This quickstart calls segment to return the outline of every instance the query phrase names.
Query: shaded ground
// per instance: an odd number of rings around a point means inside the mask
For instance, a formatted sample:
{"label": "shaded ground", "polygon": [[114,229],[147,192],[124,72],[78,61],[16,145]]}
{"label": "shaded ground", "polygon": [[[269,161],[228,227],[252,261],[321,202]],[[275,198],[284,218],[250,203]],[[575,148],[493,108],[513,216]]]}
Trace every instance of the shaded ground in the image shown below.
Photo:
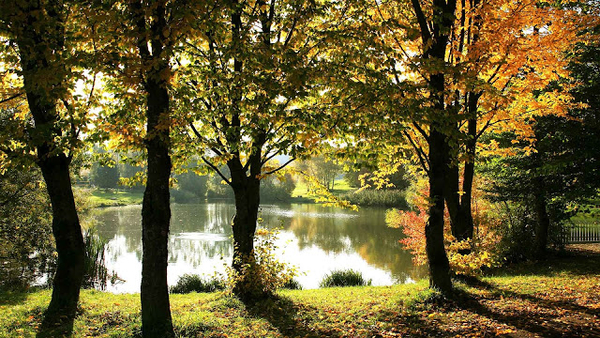
{"label": "shaded ground", "polygon": [[[330,310],[336,314],[336,318],[346,318],[344,322],[334,321],[329,328],[311,332],[316,336],[361,337],[555,337],[600,337],[600,244],[571,246],[564,252],[543,263],[531,263],[518,266],[505,271],[507,275],[485,278],[481,282],[458,283],[459,294],[453,299],[444,301],[433,299],[398,308],[399,312],[391,311],[366,314],[371,317],[356,317],[342,308],[331,306]],[[293,337],[305,336],[306,332],[301,335],[289,334]],[[364,325],[369,319],[373,319],[369,325]]]}
{"label": "shaded ground", "polygon": [[[233,298],[222,294],[202,294],[172,295],[171,301],[174,323],[178,337],[383,337],[600,337],[600,244],[573,246],[543,262],[523,264],[499,271],[493,276],[484,278],[480,281],[457,282],[458,294],[453,299],[441,301],[439,296],[428,290],[425,280],[416,284],[377,287],[336,288],[298,291],[282,291],[277,299],[248,306]],[[93,291],[83,291],[78,319],[74,322],[74,337],[141,337],[139,295],[117,295]],[[38,291],[27,293],[0,293],[0,337],[34,337],[39,328],[43,312],[49,301],[50,291]]]}

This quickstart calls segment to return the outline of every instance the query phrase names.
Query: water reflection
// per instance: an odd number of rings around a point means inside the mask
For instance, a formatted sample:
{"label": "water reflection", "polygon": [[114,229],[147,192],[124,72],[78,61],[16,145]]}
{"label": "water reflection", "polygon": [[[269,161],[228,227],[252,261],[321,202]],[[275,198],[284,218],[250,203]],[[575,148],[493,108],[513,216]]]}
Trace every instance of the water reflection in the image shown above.
{"label": "water reflection", "polygon": [[[418,277],[418,272],[412,266],[410,254],[402,250],[397,240],[403,235],[398,229],[388,228],[385,224],[385,209],[363,208],[358,212],[309,204],[291,205],[266,205],[261,208],[262,225],[268,228],[282,228],[277,245],[280,249],[277,254],[283,260],[296,266],[306,274],[297,278],[305,288],[316,288],[324,275],[334,269],[352,268],[362,271],[365,277],[373,279],[373,285],[382,285],[407,282]],[[195,205],[172,205],[171,234],[169,240],[169,284],[174,284],[179,276],[185,273],[211,274],[224,271],[226,265],[230,263],[233,249],[230,224],[235,212],[234,205],[222,203],[207,203]],[[99,223],[98,229],[101,236],[109,241],[106,258],[108,268],[117,272],[126,282],[108,289],[114,292],[138,292],[141,278],[141,205],[100,209],[97,216]]]}

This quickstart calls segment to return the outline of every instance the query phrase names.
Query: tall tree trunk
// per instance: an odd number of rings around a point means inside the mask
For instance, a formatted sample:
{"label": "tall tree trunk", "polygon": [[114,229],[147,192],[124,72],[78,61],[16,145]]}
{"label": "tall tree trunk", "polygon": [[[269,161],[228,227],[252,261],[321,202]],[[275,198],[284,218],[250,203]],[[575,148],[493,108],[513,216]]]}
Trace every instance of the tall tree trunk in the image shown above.
{"label": "tall tree trunk", "polygon": [[[428,259],[430,276],[430,286],[438,289],[445,294],[450,294],[453,290],[450,275],[450,268],[444,245],[444,216],[445,180],[448,173],[450,162],[450,149],[447,136],[444,132],[448,114],[453,112],[446,107],[445,96],[445,76],[443,71],[436,70],[431,73],[428,80],[429,92],[436,115],[431,121],[427,140],[429,149],[429,188],[431,203],[429,210],[429,219],[425,229],[426,241],[426,251]],[[456,0],[433,0],[432,19],[428,19],[424,13],[419,0],[412,0],[411,2],[420,28],[423,46],[423,58],[437,64],[444,64],[449,36],[454,22],[456,6]]]}
{"label": "tall tree trunk", "polygon": [[68,159],[63,153],[49,157],[42,155],[39,161],[42,173],[46,183],[49,196],[51,201],[53,218],[52,225],[58,256],[57,268],[53,283],[52,299],[44,317],[44,327],[51,327],[66,320],[68,327],[75,317],[84,271],[84,244],[78,216],[74,200],[71,184]]}
{"label": "tall tree trunk", "polygon": [[429,219],[425,229],[426,241],[426,251],[429,265],[430,283],[430,287],[438,289],[443,293],[448,294],[452,292],[452,284],[450,276],[450,268],[444,245],[444,195],[446,174],[449,156],[447,143],[445,135],[434,129],[430,132],[429,141],[429,155],[430,165],[429,180],[431,204],[429,210]]}
{"label": "tall tree trunk", "polygon": [[248,177],[238,160],[236,158],[228,163],[231,173],[231,185],[234,191],[236,212],[232,226],[234,241],[234,249],[232,266],[241,278],[236,283],[233,291],[243,302],[251,302],[260,298],[264,298],[263,287],[258,280],[254,269],[256,261],[254,254],[254,238],[257,225],[260,202],[260,179],[252,175]]}
{"label": "tall tree trunk", "polygon": [[[142,243],[143,247],[141,292],[142,334],[144,338],[174,337],[167,279],[168,255],[168,240],[171,214],[170,205],[169,180],[171,172],[170,145],[170,98],[168,90],[168,77],[170,72],[169,61],[170,52],[168,43],[164,39],[168,27],[166,19],[166,4],[161,2],[151,7],[149,13],[140,0],[131,0],[129,4],[136,29],[136,46],[140,54],[144,70],[144,87],[146,94],[147,135],[145,141],[148,161],[146,188],[144,194],[142,208]],[[148,29],[147,21],[151,22]]]}
{"label": "tall tree trunk", "polygon": [[534,195],[534,210],[536,221],[535,229],[534,246],[534,254],[535,258],[541,260],[546,258],[546,253],[548,240],[548,236],[550,224],[550,220],[549,216],[547,212],[547,204],[542,188]]}
{"label": "tall tree trunk", "polygon": [[[52,206],[52,226],[58,256],[56,273],[54,278],[51,302],[46,310],[39,336],[62,335],[70,335],[76,312],[84,270],[84,244],[72,189],[69,170],[70,158],[55,142],[55,138],[64,136],[64,131],[55,125],[60,118],[56,105],[64,96],[65,78],[68,72],[61,56],[64,48],[64,35],[63,8],[60,3],[45,3],[22,1],[9,7],[16,12],[9,14],[13,33],[18,46],[25,91],[29,108],[35,122],[35,126],[31,134],[31,140],[37,151],[37,163],[40,167],[45,181]],[[52,17],[45,16],[43,12],[52,13]],[[59,331],[53,331],[57,326]]]}
{"label": "tall tree trunk", "polygon": [[460,216],[459,220],[464,224],[461,227],[460,238],[465,239],[473,238],[474,234],[474,223],[472,211],[472,207],[473,185],[475,173],[475,163],[477,136],[477,119],[470,119],[468,122],[468,134],[469,138],[466,145],[467,159],[464,166],[462,194],[459,212]]}
{"label": "tall tree trunk", "polygon": [[[465,110],[468,117],[466,149],[466,159],[463,170],[463,180],[462,191],[459,190],[460,180],[459,173],[460,172],[458,157],[450,170],[448,186],[449,190],[446,193],[446,199],[450,215],[452,234],[459,241],[467,240],[472,238],[474,233],[474,223],[472,213],[472,196],[477,138],[477,114],[479,99],[482,93],[469,90],[464,97],[466,104]],[[473,19],[467,20],[466,15],[466,0],[461,0],[461,18],[458,53],[463,54],[466,48],[469,48],[479,40],[479,30],[482,24],[480,15],[476,15]],[[479,7],[480,0],[469,0],[472,11]],[[459,251],[463,254],[470,254],[471,248]],[[456,126],[458,132],[459,125]]]}
{"label": "tall tree trunk", "polygon": [[170,206],[169,180],[171,172],[171,162],[169,152],[170,143],[168,122],[169,112],[169,96],[165,83],[158,80],[158,74],[153,74],[146,83],[147,99],[147,116],[148,120],[146,145],[148,157],[147,180],[146,189],[144,193],[142,209],[143,247],[141,293],[142,318],[142,331],[144,337],[174,337],[170,308],[167,278],[168,254],[168,239],[171,213]]}

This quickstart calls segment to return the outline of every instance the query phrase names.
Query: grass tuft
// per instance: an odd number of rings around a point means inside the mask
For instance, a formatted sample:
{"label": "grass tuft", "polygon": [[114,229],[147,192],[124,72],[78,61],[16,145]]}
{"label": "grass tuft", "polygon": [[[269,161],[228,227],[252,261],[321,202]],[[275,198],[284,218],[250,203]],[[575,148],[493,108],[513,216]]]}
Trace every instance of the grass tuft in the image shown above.
{"label": "grass tuft", "polygon": [[224,282],[220,280],[216,279],[206,279],[198,275],[194,274],[185,274],[180,277],[175,286],[171,287],[170,290],[171,293],[180,294],[184,294],[193,292],[202,293],[214,292],[224,290],[226,286]]}
{"label": "grass tuft", "polygon": [[366,281],[363,277],[361,272],[350,269],[348,270],[336,270],[325,276],[320,283],[320,287],[324,288],[329,287],[335,287],[358,286],[366,286],[371,285],[371,280]]}

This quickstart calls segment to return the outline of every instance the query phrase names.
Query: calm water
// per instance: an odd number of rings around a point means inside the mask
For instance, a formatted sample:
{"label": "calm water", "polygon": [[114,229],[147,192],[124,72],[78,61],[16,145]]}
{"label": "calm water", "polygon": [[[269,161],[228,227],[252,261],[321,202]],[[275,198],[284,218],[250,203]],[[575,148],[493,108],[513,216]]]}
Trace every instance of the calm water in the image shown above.
{"label": "calm water", "polygon": [[[397,240],[402,236],[401,230],[388,228],[385,223],[385,209],[362,208],[357,212],[311,204],[289,204],[285,205],[266,205],[261,207],[262,226],[269,228],[281,228],[277,243],[277,254],[280,260],[296,266],[302,274],[296,278],[305,288],[317,288],[322,277],[333,270],[350,268],[361,271],[364,277],[372,280],[373,285],[386,285],[409,282],[418,277],[418,272],[413,267],[410,254],[402,250]],[[224,271],[231,262],[233,247],[231,238],[232,234],[230,223],[235,213],[233,204],[224,203],[207,203],[203,204],[172,204],[172,218],[169,242],[169,285],[174,285],[181,274],[190,273],[210,276]],[[107,287],[110,292],[140,292],[142,246],[141,237],[141,205],[99,209],[96,217],[100,236],[109,241],[106,254],[107,269],[117,273],[125,282]]]}

